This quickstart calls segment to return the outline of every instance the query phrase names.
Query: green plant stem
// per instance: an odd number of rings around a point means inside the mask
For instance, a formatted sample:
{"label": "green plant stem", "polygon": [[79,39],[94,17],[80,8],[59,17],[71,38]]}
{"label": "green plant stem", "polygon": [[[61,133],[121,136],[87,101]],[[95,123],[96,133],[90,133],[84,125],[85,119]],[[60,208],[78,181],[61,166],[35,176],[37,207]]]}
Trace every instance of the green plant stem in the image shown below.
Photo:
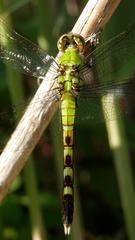
{"label": "green plant stem", "polygon": [[45,227],[43,221],[40,207],[39,196],[37,185],[36,175],[35,172],[35,168],[33,162],[33,157],[31,156],[24,169],[24,175],[25,185],[29,198],[29,208],[31,219],[32,237],[33,235],[32,239],[35,240],[39,239],[40,240],[45,240],[47,239],[47,235]]}
{"label": "green plant stem", "polygon": [[[122,115],[120,116],[122,117],[119,116],[120,110],[118,106],[118,99],[112,95],[112,97],[109,93],[106,97],[105,95],[102,100],[103,106],[104,115],[106,120],[106,125],[108,136],[110,147],[112,151],[115,165],[118,182],[120,193],[123,210],[126,225],[128,237],[129,240],[134,240],[135,238],[135,230],[134,226],[135,218],[135,195],[134,188],[132,171],[131,167],[131,163],[128,151],[128,146],[125,131],[124,129]],[[112,109],[111,113],[113,118],[109,121],[107,116],[107,112],[111,111],[109,110]],[[107,98],[109,103],[104,109],[104,101],[107,102]],[[111,96],[111,100],[110,102],[110,98]]]}
{"label": "green plant stem", "polygon": [[[29,208],[31,222],[32,230],[32,238],[33,240],[40,239],[38,240],[43,240],[47,239],[46,234],[45,227],[43,227],[43,221],[40,207],[38,189],[37,191],[36,181],[37,183],[36,176],[34,170],[33,158],[32,155],[29,159],[29,162],[24,169],[25,182],[25,186],[27,190],[27,194],[29,198],[30,203]],[[7,82],[13,106],[15,106],[24,103],[25,100],[24,93],[21,76],[20,74],[16,72],[8,66],[6,66],[7,76]],[[3,0],[0,0],[0,10],[2,13],[5,9]],[[19,115],[16,115],[14,120],[18,121]],[[7,22],[10,26],[10,21],[8,18]]]}
{"label": "green plant stem", "polygon": [[[48,50],[50,41],[51,39],[49,34],[52,23],[51,18],[52,20],[52,9],[50,7],[51,5],[49,0],[43,1],[45,0],[33,0],[33,2],[35,5],[35,6],[37,13],[37,20],[38,26],[39,32],[38,30],[38,35],[37,39],[40,46],[42,48],[45,50]],[[46,38],[47,35],[47,40]],[[46,18],[46,22],[45,20]],[[48,40],[49,38],[49,42]]]}
{"label": "green plant stem", "polygon": [[71,231],[71,239],[83,240],[84,239],[83,232],[83,221],[81,208],[81,204],[79,196],[79,192],[77,182],[78,182],[76,178],[76,175],[75,177],[75,181],[74,179],[75,184],[73,185],[75,185],[74,194],[74,218],[73,225]]}

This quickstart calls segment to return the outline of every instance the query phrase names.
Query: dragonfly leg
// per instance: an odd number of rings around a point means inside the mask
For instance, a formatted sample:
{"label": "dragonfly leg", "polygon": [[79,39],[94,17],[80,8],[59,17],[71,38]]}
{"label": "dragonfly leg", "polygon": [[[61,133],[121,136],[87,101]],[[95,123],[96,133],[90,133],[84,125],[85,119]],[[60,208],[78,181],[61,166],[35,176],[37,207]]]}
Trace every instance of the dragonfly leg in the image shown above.
{"label": "dragonfly leg", "polygon": [[95,48],[98,44],[99,46],[100,39],[101,31],[100,31],[96,33],[92,33],[89,38],[90,43],[91,47]]}

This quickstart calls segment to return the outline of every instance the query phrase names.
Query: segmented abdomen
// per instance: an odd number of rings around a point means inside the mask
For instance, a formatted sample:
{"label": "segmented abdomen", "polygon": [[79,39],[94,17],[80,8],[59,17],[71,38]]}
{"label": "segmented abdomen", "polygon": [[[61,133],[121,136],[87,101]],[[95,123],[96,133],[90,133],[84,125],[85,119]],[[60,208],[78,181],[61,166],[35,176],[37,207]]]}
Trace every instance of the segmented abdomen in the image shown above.
{"label": "segmented abdomen", "polygon": [[74,201],[74,196],[73,181],[74,183],[73,176],[73,133],[75,114],[75,99],[72,95],[71,93],[65,93],[61,104],[62,120],[63,130],[63,134],[64,154],[64,180],[63,199],[63,212],[62,217],[64,228],[69,229],[73,219]]}

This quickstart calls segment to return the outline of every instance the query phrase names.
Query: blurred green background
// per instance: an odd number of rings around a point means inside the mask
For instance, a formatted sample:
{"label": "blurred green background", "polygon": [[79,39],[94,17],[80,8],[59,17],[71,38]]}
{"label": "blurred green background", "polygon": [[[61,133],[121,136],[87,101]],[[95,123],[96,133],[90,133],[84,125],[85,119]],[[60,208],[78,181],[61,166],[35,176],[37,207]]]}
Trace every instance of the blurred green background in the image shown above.
{"label": "blurred green background", "polygon": [[[75,148],[76,198],[76,208],[75,219],[70,239],[108,240],[111,239],[122,240],[126,239],[135,240],[135,230],[129,230],[128,225],[133,225],[124,218],[120,189],[118,182],[119,177],[113,159],[113,154],[109,146],[105,124],[96,124],[84,121],[76,127],[75,142]],[[13,183],[9,193],[1,205],[0,210],[0,240],[26,240],[64,239],[63,227],[61,221],[61,202],[62,150],[62,145],[61,134],[55,132],[58,119],[54,118],[51,125],[47,130],[40,140],[34,152],[32,157],[27,163],[25,168]],[[12,24],[19,33],[38,44],[48,52],[54,56],[57,54],[57,40],[61,34],[71,30],[84,7],[87,1],[81,0],[18,0],[0,1],[0,7],[1,15],[8,13],[12,20]],[[1,62],[0,67],[0,143],[1,151],[7,141],[15,126],[15,119],[19,119],[18,109],[23,107],[22,100],[25,97],[27,103],[36,90],[37,86],[36,80],[30,77],[13,72]],[[135,4],[134,0],[123,0],[114,14],[104,31],[104,38],[109,39],[124,30],[135,21],[134,16]],[[126,130],[126,134],[130,159],[129,163],[132,167],[134,174],[135,145],[134,122],[132,118],[132,121],[125,121],[124,125]],[[134,206],[130,206],[134,211]]]}

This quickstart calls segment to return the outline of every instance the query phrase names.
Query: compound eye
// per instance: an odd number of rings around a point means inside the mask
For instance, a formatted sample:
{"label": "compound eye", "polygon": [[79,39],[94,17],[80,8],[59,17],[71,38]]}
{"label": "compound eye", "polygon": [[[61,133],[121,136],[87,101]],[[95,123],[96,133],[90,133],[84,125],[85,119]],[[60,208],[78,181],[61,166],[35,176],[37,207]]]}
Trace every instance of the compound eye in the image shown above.
{"label": "compound eye", "polygon": [[57,46],[59,51],[63,51],[69,46],[70,42],[70,40],[67,34],[63,34],[65,35],[62,35],[59,39],[57,43]]}
{"label": "compound eye", "polygon": [[73,37],[75,44],[76,42],[76,45],[79,51],[82,52],[84,51],[85,42],[83,37],[80,35],[76,34],[75,33]]}

